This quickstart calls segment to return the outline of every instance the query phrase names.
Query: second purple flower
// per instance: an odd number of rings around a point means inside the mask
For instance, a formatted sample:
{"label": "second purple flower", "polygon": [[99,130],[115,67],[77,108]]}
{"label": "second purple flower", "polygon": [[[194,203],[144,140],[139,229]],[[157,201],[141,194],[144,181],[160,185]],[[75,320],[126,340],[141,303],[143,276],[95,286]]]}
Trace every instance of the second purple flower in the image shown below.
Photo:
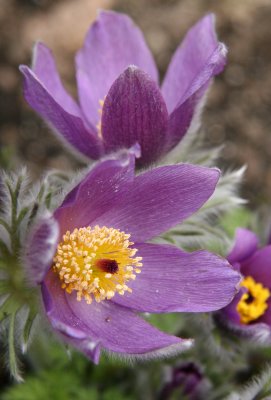
{"label": "second purple flower", "polygon": [[243,279],[241,283],[241,289],[230,304],[226,308],[222,310],[219,316],[223,321],[223,323],[242,335],[270,342],[271,334],[271,245],[269,244],[259,249],[259,241],[256,235],[252,231],[241,228],[237,228],[234,246],[227,259],[233,266],[237,270],[243,275]]}

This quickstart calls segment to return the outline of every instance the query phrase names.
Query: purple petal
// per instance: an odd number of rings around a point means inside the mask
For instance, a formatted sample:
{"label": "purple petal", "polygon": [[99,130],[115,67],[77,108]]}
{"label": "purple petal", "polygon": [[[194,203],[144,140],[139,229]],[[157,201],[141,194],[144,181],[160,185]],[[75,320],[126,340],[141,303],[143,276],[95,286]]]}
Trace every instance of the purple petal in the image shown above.
{"label": "purple petal", "polygon": [[268,324],[271,330],[271,299],[269,298],[268,302],[267,300],[268,307],[263,316],[259,318],[258,322],[262,322],[267,324],[267,326]]}
{"label": "purple petal", "polygon": [[133,242],[143,242],[167,230],[183,220],[199,209],[213,193],[219,177],[219,170],[185,164],[156,168],[137,176],[126,192],[121,195],[116,205],[98,218],[92,223],[102,226],[104,225],[114,227],[131,234]]}
{"label": "purple petal", "polygon": [[270,345],[271,341],[271,330],[270,325],[263,322],[259,322],[250,324],[240,324],[233,320],[226,317],[224,312],[218,312],[216,316],[218,322],[225,327],[241,337],[249,339],[259,343],[264,343]]}
{"label": "purple petal", "polygon": [[205,98],[203,96],[206,89],[208,85],[205,85],[198,90],[185,101],[170,114],[168,124],[168,139],[166,149],[163,151],[166,153],[173,149],[180,141],[187,132],[189,128],[193,123],[193,119],[199,115],[199,110],[201,110],[204,103]]}
{"label": "purple petal", "polygon": [[240,228],[238,228],[235,233],[234,246],[227,258],[230,263],[234,263],[237,262],[239,263],[248,258],[257,250],[258,244],[258,239],[256,235],[252,232],[246,229]]}
{"label": "purple petal", "polygon": [[209,14],[203,18],[195,25],[190,29],[182,43],[176,51],[169,66],[167,73],[162,86],[162,91],[170,113],[178,106],[178,107],[203,86],[210,81],[213,76],[219,73],[223,70],[225,63],[226,50],[224,44],[218,43],[214,27],[214,14]]}
{"label": "purple petal", "polygon": [[236,295],[231,303],[226,307],[222,310],[223,315],[225,318],[230,320],[231,322],[241,326],[243,325],[240,321],[240,315],[237,310],[237,306],[243,295],[243,294],[247,292],[247,289],[243,287],[241,287],[239,291]]}
{"label": "purple petal", "polygon": [[267,288],[271,289],[271,244],[255,252],[249,259],[244,261],[241,265],[241,273],[245,276],[252,276],[256,282],[260,282]]}
{"label": "purple petal", "polygon": [[94,221],[109,210],[114,209],[124,190],[129,190],[130,183],[134,178],[134,154],[130,152],[124,154],[117,159],[106,160],[95,165],[83,180],[68,194],[63,203],[56,211],[54,215],[59,223],[62,235],[68,230],[72,231],[73,229],[90,225],[94,225]]}
{"label": "purple petal", "polygon": [[192,253],[186,253],[173,246],[149,244],[137,244],[136,242],[135,246],[138,250],[137,255],[141,256],[143,265],[141,272],[133,282],[128,285],[132,290],[132,294],[126,294],[123,296],[117,295],[112,299],[116,303],[131,308],[138,311],[157,312],[172,312],[176,311],[187,312],[206,312],[216,310],[226,306],[231,301],[237,290],[236,288],[241,278],[239,274],[231,268],[227,261],[213,254],[203,251],[199,251]]}
{"label": "purple petal", "polygon": [[42,82],[34,72],[26,66],[20,66],[20,70],[24,76],[24,97],[32,108],[41,115],[56,132],[58,136],[66,145],[68,144],[71,150],[79,151],[81,153],[86,156],[97,160],[101,155],[103,151],[101,142],[93,128],[92,133],[85,128],[83,121],[79,114],[78,110],[72,113],[64,108],[67,107],[68,101],[63,104],[58,102],[58,97],[61,101],[62,96],[58,93],[56,98],[49,91],[46,87],[46,82]]}
{"label": "purple petal", "polygon": [[111,87],[106,97],[103,108],[102,117],[102,135],[104,140],[104,144],[107,151],[113,151],[122,147],[128,148],[138,142],[140,145],[142,154],[140,160],[141,164],[151,163],[157,159],[162,153],[167,140],[167,128],[168,116],[166,107],[158,86],[147,74],[136,67],[129,66],[118,78]]}
{"label": "purple petal", "polygon": [[170,116],[168,132],[171,139],[168,145],[168,150],[172,149],[181,139],[187,131],[203,97],[210,83],[212,78],[223,70],[226,60],[226,49],[224,45],[218,42],[216,36],[214,28],[214,17],[211,13],[201,20],[189,31],[184,40],[175,53],[169,67],[164,81],[162,87],[162,92],[167,105]]}
{"label": "purple petal", "polygon": [[28,276],[32,283],[36,284],[41,282],[51,265],[51,262],[56,250],[59,234],[59,227],[57,222],[51,217],[43,217],[35,226],[30,233],[27,239],[26,245],[24,251],[24,259],[27,270]]}
{"label": "purple petal", "polygon": [[[116,305],[109,301],[103,301],[99,303],[94,302],[90,305],[84,301],[78,302],[76,299],[76,293],[68,294],[62,289],[57,275],[50,271],[47,276],[43,286],[43,296],[47,314],[52,326],[68,340],[70,339],[75,346],[90,356],[89,350],[95,348],[99,345],[106,350],[116,353],[120,353],[124,356],[145,357],[153,357],[183,350],[191,345],[191,340],[185,340],[165,334],[150,325],[127,308]],[[96,360],[93,361],[98,362],[98,356],[96,352]]]}
{"label": "purple petal", "polygon": [[79,108],[77,104],[74,100],[66,91],[63,86],[61,82],[51,50],[42,43],[41,42],[37,42],[34,48],[32,66],[32,70],[35,75],[59,105],[60,104],[64,110],[73,115],[80,117],[81,113]]}
{"label": "purple petal", "polygon": [[131,64],[135,65],[143,70],[151,76],[156,82],[158,81],[157,70],[152,56],[146,44],[141,31],[137,28],[129,17],[110,11],[101,11],[97,20],[91,27],[86,37],[83,48],[79,51],[76,58],[78,87],[81,106],[87,118],[95,125],[99,122],[99,100],[103,100],[110,88],[112,84],[123,71]]}

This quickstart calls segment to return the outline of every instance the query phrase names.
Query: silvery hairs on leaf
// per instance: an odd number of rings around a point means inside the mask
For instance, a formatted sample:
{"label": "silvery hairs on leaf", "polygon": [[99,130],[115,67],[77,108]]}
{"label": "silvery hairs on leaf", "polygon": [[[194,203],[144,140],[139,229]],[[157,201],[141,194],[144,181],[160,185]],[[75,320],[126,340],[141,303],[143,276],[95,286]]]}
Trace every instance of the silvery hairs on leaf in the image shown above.
{"label": "silvery hairs on leaf", "polygon": [[237,392],[232,393],[227,397],[223,400],[247,400],[262,399],[269,400],[271,397],[271,364],[265,366],[262,371],[258,376],[252,378],[249,384],[245,385],[243,389]]}
{"label": "silvery hairs on leaf", "polygon": [[[4,345],[6,365],[12,377],[17,381],[22,381],[20,368],[19,355],[26,352],[35,329],[37,318],[37,299],[36,291],[31,288],[23,269],[23,262],[21,258],[22,248],[25,242],[25,238],[32,222],[42,213],[52,206],[54,196],[61,191],[61,187],[68,179],[63,173],[53,171],[44,176],[43,180],[31,186],[26,169],[22,168],[19,172],[9,173],[2,172],[0,178],[0,200],[1,204],[0,219],[0,329],[1,339]],[[16,275],[16,282],[13,280]]]}

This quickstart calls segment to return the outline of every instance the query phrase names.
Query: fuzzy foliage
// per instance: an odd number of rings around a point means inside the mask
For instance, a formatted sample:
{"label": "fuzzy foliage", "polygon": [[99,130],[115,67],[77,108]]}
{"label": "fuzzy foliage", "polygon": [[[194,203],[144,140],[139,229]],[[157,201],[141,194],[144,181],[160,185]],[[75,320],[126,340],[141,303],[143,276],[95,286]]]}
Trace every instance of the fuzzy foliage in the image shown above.
{"label": "fuzzy foliage", "polygon": [[0,215],[0,340],[3,344],[1,348],[2,356],[11,375],[16,381],[22,381],[20,367],[19,354],[26,352],[34,330],[37,325],[37,311],[38,297],[36,289],[30,286],[24,271],[21,255],[21,251],[28,231],[33,221],[42,212],[50,207],[54,196],[60,189],[60,182],[64,176],[58,173],[47,175],[41,183],[31,187],[26,170],[22,169],[19,173],[7,174],[3,173],[1,177],[0,194],[1,210]]}

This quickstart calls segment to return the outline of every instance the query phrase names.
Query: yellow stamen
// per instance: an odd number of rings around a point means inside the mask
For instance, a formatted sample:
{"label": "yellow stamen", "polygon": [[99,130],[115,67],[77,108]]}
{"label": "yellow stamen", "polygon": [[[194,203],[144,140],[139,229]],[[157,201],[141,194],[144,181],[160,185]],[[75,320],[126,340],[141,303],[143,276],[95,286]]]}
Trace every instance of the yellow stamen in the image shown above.
{"label": "yellow stamen", "polygon": [[240,285],[248,289],[248,293],[244,293],[237,305],[237,310],[240,316],[240,321],[245,324],[247,324],[257,319],[263,315],[268,307],[267,301],[271,294],[268,288],[266,288],[260,283],[258,283],[250,276],[245,277]]}
{"label": "yellow stamen", "polygon": [[102,113],[104,102],[106,100],[99,100],[100,109],[99,107],[98,112],[100,115],[100,119],[97,125],[96,126],[96,127],[98,131],[98,135],[101,139],[102,137],[102,132],[101,125]]}
{"label": "yellow stamen", "polygon": [[129,241],[130,235],[113,228],[95,226],[94,228],[89,227],[76,229],[71,233],[68,230],[63,236],[63,240],[58,246],[54,259],[53,270],[58,273],[63,287],[68,293],[77,292],[77,300],[80,301],[84,297],[87,303],[91,304],[93,298],[98,302],[103,300],[112,298],[116,292],[122,295],[126,292],[131,292],[131,289],[126,285],[130,280],[134,280],[136,276],[133,272],[138,274],[142,265],[141,261],[142,257],[134,257],[138,249],[130,247],[134,243]]}

